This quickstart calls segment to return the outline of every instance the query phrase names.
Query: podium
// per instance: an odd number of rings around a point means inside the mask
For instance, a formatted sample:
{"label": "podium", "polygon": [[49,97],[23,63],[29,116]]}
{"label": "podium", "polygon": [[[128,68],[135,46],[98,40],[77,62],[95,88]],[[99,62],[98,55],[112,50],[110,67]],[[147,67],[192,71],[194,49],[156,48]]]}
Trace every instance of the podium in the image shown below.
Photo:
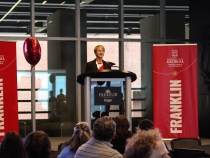
{"label": "podium", "polygon": [[131,104],[131,82],[135,81],[136,79],[137,78],[135,73],[129,71],[121,70],[112,70],[107,69],[103,70],[100,70],[92,71],[85,73],[83,73],[77,76],[77,82],[82,85],[84,85],[84,117],[86,122],[91,126],[91,81],[124,81],[125,83],[125,113],[126,117],[130,123],[130,129],[131,131],[132,127]]}

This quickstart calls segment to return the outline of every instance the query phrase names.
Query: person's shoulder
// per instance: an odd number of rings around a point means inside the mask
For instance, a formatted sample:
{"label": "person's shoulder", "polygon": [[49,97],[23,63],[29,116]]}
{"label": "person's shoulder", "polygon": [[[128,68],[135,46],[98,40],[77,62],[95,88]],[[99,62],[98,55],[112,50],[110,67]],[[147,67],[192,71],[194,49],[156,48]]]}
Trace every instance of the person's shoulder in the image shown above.
{"label": "person's shoulder", "polygon": [[87,63],[87,64],[92,63],[96,63],[96,59],[92,60],[88,62]]}
{"label": "person's shoulder", "polygon": [[113,154],[109,156],[113,157],[111,158],[122,158],[124,156],[121,154],[116,150],[111,148],[112,149],[112,153],[111,151],[109,152]]}
{"label": "person's shoulder", "polygon": [[109,62],[103,60],[103,64],[105,67],[105,69],[111,69],[111,64],[110,66]]}
{"label": "person's shoulder", "polygon": [[74,151],[70,150],[70,146],[67,146],[63,148],[63,149],[58,156],[58,158],[65,157],[69,155],[73,155],[76,153]]}

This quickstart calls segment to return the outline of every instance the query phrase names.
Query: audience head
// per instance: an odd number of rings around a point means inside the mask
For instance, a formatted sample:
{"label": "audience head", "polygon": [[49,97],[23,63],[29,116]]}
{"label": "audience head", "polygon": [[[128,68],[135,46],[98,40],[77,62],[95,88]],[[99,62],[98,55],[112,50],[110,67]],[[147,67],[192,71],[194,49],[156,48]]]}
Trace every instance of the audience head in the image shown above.
{"label": "audience head", "polygon": [[101,111],[96,111],[92,113],[92,116],[96,118],[94,119],[100,118],[101,113],[99,112]]}
{"label": "audience head", "polygon": [[23,145],[22,139],[19,134],[16,133],[16,132],[10,131],[12,132],[7,132],[3,138],[1,143],[0,150],[0,158],[27,158],[27,157],[24,150]]}
{"label": "audience head", "polygon": [[130,124],[128,120],[125,116],[121,115],[120,115],[116,117],[115,116],[114,120],[116,124],[116,134],[119,135],[127,137],[130,137],[131,136],[131,132],[129,131],[128,130],[130,126]]}
{"label": "audience head", "polygon": [[142,130],[133,135],[128,141],[128,142],[126,146],[124,157],[127,158],[171,158],[167,155],[168,153],[168,152],[163,142],[160,134],[158,130],[147,130],[149,131]]}
{"label": "audience head", "polygon": [[106,141],[111,141],[115,134],[116,129],[116,125],[114,121],[112,120],[113,119],[107,116],[103,116],[105,117],[98,118],[94,123],[93,128],[93,134],[95,139]]}
{"label": "audience head", "polygon": [[24,148],[26,153],[29,158],[48,158],[50,154],[51,150],[51,143],[48,136],[45,132],[41,131],[36,131],[28,134],[24,140],[23,145],[24,143]]}
{"label": "audience head", "polygon": [[147,119],[142,119],[144,120],[140,120],[138,124],[138,130],[147,130],[145,131],[149,130],[154,129],[153,122],[151,120]]}
{"label": "audience head", "polygon": [[83,144],[87,142],[90,138],[91,136],[91,132],[89,127],[87,123],[88,122],[78,122],[74,127],[74,131],[72,132],[74,132],[72,136],[69,141],[65,142],[65,146],[71,145],[70,146],[70,148],[71,150],[76,152],[79,147]]}
{"label": "audience head", "polygon": [[102,112],[101,115],[101,117],[108,116],[109,115],[108,112]]}

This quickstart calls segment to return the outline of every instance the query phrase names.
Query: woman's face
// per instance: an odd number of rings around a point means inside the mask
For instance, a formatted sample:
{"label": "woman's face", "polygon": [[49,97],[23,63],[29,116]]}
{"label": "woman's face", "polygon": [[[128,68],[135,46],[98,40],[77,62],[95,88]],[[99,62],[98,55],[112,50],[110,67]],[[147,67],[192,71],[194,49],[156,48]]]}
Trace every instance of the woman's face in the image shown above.
{"label": "woman's face", "polygon": [[98,47],[97,51],[95,53],[96,57],[99,58],[103,58],[105,52],[103,48],[102,47]]}

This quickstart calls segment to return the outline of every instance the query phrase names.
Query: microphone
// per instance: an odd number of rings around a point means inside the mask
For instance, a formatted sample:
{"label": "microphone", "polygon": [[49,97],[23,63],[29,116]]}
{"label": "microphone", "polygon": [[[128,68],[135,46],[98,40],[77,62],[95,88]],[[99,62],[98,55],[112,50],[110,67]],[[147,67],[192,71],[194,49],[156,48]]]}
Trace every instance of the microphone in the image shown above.
{"label": "microphone", "polygon": [[115,64],[115,63],[107,61],[108,64],[112,66],[117,64]]}

